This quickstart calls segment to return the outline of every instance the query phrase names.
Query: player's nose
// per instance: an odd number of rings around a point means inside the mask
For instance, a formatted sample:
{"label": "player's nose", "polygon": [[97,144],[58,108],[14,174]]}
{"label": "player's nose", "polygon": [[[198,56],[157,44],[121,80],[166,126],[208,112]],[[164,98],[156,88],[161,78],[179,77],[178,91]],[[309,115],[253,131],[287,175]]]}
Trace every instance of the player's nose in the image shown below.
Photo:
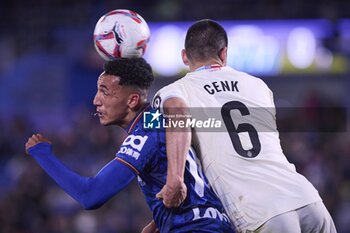
{"label": "player's nose", "polygon": [[98,94],[97,92],[93,100],[93,105],[96,106],[100,106],[101,104],[100,97],[99,99]]}

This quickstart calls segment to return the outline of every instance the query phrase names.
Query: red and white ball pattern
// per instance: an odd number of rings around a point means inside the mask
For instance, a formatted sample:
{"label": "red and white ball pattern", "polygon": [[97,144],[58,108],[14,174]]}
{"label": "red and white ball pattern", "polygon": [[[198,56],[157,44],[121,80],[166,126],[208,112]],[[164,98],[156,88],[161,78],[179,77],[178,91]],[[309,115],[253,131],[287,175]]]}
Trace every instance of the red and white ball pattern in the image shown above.
{"label": "red and white ball pattern", "polygon": [[116,9],[102,16],[98,21],[95,27],[94,34],[94,44],[97,51],[104,60],[108,61],[120,58],[135,58],[142,57],[146,50],[150,35],[150,31],[146,21],[137,13],[129,10],[121,9]]}

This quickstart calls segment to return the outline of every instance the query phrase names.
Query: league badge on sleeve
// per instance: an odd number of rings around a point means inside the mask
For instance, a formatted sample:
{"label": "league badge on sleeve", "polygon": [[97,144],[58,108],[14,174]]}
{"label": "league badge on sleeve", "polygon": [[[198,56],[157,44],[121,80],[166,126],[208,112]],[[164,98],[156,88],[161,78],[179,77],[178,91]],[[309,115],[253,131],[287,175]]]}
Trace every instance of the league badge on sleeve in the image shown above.
{"label": "league badge on sleeve", "polygon": [[157,96],[155,96],[153,100],[152,107],[155,109],[160,110],[161,102],[161,98],[158,94]]}

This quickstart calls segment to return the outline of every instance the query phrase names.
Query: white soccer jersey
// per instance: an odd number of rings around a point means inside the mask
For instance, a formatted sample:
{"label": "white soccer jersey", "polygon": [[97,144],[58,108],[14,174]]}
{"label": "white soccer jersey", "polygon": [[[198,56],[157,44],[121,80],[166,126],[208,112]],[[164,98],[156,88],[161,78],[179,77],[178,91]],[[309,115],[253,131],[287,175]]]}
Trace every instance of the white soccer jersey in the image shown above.
{"label": "white soccer jersey", "polygon": [[[185,77],[159,90],[153,100],[153,107],[162,109],[164,101],[172,97],[179,97],[188,104],[193,118],[203,118],[203,115],[221,117],[224,126],[222,132],[204,132],[195,128],[193,132],[194,144],[198,144],[198,152],[202,162],[203,170],[215,192],[221,200],[232,221],[239,232],[253,231],[269,219],[275,216],[321,200],[317,191],[307,179],[296,171],[294,165],[288,162],[281,148],[275,121],[275,110],[272,93],[262,80],[228,67],[216,67],[203,69],[188,73]],[[201,108],[201,116],[197,115],[197,108]]]}

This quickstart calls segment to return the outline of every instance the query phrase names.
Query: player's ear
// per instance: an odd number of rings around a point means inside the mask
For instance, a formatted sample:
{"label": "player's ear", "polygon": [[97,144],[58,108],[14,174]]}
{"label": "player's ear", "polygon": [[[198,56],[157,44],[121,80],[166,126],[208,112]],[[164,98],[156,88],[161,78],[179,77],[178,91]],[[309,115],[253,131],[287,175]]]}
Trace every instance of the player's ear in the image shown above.
{"label": "player's ear", "polygon": [[129,108],[134,109],[138,107],[140,103],[141,99],[141,98],[140,94],[136,93],[131,93],[129,96],[128,100],[128,104]]}
{"label": "player's ear", "polygon": [[187,56],[186,51],[185,49],[182,49],[181,54],[183,62],[186,66],[189,66],[189,61]]}
{"label": "player's ear", "polygon": [[221,49],[219,53],[219,57],[225,67],[227,63],[227,47],[225,47]]}

